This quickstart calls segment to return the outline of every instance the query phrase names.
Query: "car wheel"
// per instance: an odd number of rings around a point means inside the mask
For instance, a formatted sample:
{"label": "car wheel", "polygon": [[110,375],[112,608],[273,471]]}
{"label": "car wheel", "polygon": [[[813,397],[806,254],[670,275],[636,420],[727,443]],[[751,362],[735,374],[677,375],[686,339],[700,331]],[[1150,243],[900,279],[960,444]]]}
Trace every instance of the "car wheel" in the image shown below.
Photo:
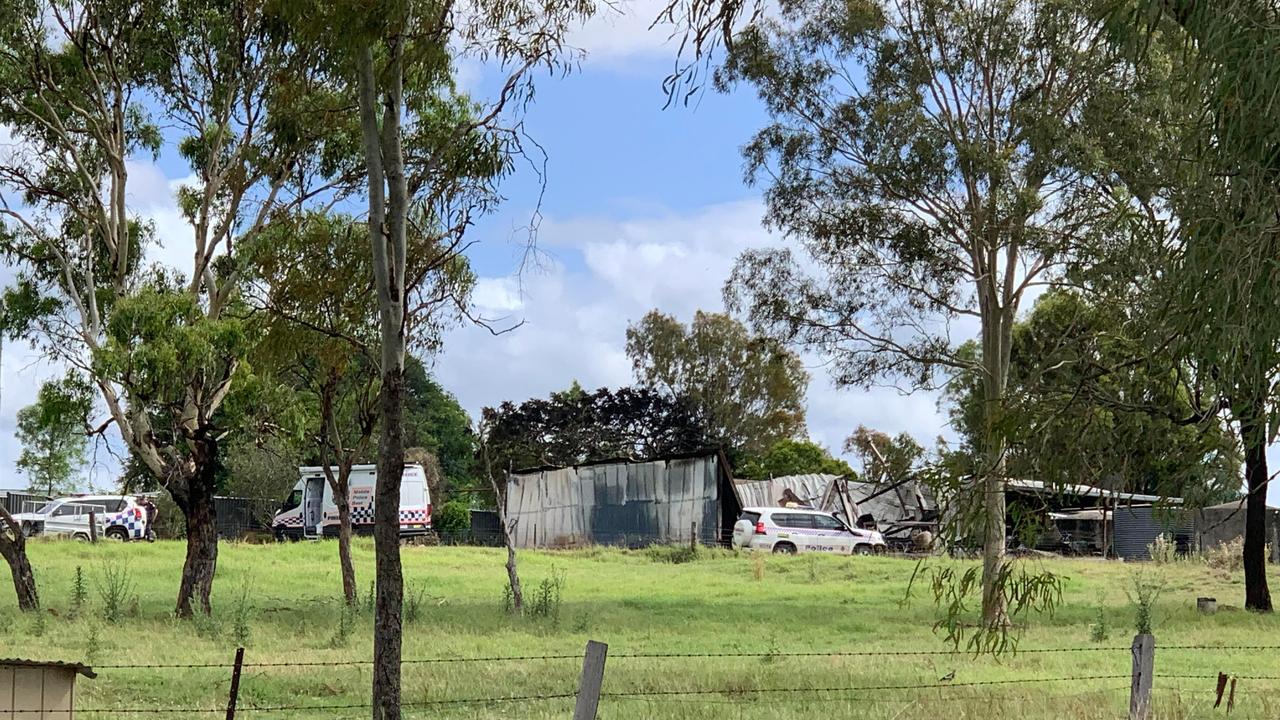
{"label": "car wheel", "polygon": [[90,542],[91,539],[89,535],[84,533],[75,533],[73,536],[74,539],[79,542]]}
{"label": "car wheel", "polygon": [[797,554],[797,550],[796,546],[790,543],[778,543],[774,545],[772,552],[775,554],[780,554],[793,555]]}
{"label": "car wheel", "polygon": [[855,554],[862,556],[872,555],[873,549],[868,545],[864,544],[858,544],[854,549]]}
{"label": "car wheel", "polygon": [[105,533],[105,537],[112,540],[123,542],[129,540],[128,531],[124,528],[117,526],[106,529]]}

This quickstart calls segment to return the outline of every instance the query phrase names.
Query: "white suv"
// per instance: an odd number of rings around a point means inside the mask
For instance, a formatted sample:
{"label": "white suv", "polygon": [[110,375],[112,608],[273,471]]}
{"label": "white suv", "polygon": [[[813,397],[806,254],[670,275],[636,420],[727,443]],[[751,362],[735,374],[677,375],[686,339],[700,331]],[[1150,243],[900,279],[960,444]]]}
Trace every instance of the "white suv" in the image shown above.
{"label": "white suv", "polygon": [[89,515],[93,512],[99,534],[107,538],[125,541],[144,538],[146,530],[146,513],[131,496],[107,496],[77,496],[60,498],[49,501],[37,509],[14,515],[25,535],[58,535],[71,536],[80,540],[90,540]]}
{"label": "white suv", "polygon": [[852,529],[840,519],[829,513],[807,509],[789,508],[750,507],[744,509],[734,527],[732,543],[735,548],[771,551],[775,553],[794,554],[801,552],[822,552],[847,555],[852,554],[866,555],[884,553],[887,547],[882,534],[873,530]]}

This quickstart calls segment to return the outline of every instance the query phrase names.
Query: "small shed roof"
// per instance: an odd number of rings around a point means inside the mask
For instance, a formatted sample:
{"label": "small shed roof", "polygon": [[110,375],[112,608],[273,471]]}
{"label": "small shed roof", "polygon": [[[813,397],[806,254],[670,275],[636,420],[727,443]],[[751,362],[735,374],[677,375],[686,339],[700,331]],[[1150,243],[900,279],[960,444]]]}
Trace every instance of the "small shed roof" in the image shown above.
{"label": "small shed roof", "polygon": [[[1243,511],[1245,508],[1245,499],[1241,499],[1227,502],[1216,505],[1203,508],[1202,509],[1206,511]],[[1280,508],[1268,505],[1265,507],[1269,511],[1278,511]]]}
{"label": "small shed roof", "polygon": [[20,667],[66,669],[90,678],[96,678],[96,674],[90,666],[79,663],[56,661],[45,661],[12,658],[8,659],[0,659],[0,667]]}
{"label": "small shed roof", "polygon": [[1007,482],[1008,488],[1030,492],[1093,497],[1105,497],[1132,502],[1153,503],[1161,502],[1169,504],[1180,505],[1184,500],[1179,497],[1164,497],[1156,495],[1121,492],[1080,484],[1053,484],[1047,485],[1040,481],[1011,479]]}

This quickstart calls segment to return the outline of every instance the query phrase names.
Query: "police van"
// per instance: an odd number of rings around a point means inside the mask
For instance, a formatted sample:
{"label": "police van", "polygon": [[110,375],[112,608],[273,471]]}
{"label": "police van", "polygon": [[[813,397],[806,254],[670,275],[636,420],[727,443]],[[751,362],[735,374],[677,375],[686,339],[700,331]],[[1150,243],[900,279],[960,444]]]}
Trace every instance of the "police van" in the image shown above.
{"label": "police van", "polygon": [[829,513],[807,509],[776,507],[749,507],[744,509],[734,526],[732,543],[735,548],[769,551],[781,554],[795,554],[801,552],[819,552],[848,555],[853,554],[866,555],[884,553],[887,548],[883,535],[878,531],[851,528],[838,517]]}
{"label": "police van", "polygon": [[[273,519],[273,531],[277,539],[298,540],[337,536],[339,529],[338,510],[323,467],[299,467],[300,479]],[[431,501],[424,468],[417,464],[406,464],[401,478],[399,517],[401,537],[411,537],[426,534],[431,530]],[[374,523],[374,497],[377,474],[376,465],[353,465],[349,478],[349,503],[353,532],[357,534],[372,534]],[[331,468],[336,477],[337,468]]]}

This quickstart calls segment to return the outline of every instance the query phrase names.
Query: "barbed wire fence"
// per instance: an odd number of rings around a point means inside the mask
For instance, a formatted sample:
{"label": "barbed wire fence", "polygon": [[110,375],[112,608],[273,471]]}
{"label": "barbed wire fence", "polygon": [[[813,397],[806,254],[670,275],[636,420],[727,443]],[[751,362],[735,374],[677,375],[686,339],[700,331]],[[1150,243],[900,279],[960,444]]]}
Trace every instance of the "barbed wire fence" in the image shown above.
{"label": "barbed wire fence", "polygon": [[[753,688],[742,684],[705,687],[626,687],[626,682],[605,684],[606,659],[615,665],[632,661],[683,663],[705,659],[758,659],[778,661],[818,658],[977,657],[973,652],[963,649],[742,651],[722,650],[699,652],[647,651],[608,654],[608,645],[591,641],[583,654],[567,654],[410,657],[401,662],[407,666],[458,664],[502,665],[516,663],[580,661],[583,669],[577,687],[562,687],[551,691],[405,700],[402,710],[426,710],[456,707],[488,708],[574,700],[574,720],[593,720],[600,703],[661,702],[716,704],[791,702],[802,696],[806,702],[877,701],[886,695],[949,694],[968,689],[1025,688],[1036,691],[1026,699],[1063,698],[1130,690],[1129,720],[1149,720],[1152,712],[1152,695],[1158,680],[1195,682],[1190,689],[1230,712],[1243,690],[1237,683],[1280,683],[1280,675],[1244,673],[1159,673],[1155,671],[1155,641],[1151,635],[1137,635],[1130,647],[1112,646],[1013,648],[1010,656],[1053,654],[1131,654],[1131,672],[1095,672],[1004,677],[970,681],[954,681],[954,675],[933,681],[860,684],[802,684]],[[228,703],[223,707],[172,707],[142,704],[75,708],[75,712],[95,719],[114,716],[199,717],[260,717],[269,714],[293,713],[315,716],[372,709],[371,702],[363,700],[317,703],[256,704],[238,699],[242,671],[288,668],[326,668],[372,666],[372,660],[339,660],[246,662],[244,648],[238,648],[233,662],[112,664],[97,665],[94,670],[111,673],[145,671],[161,676],[172,670],[230,671]],[[1160,653],[1224,653],[1233,657],[1233,664],[1262,654],[1264,667],[1280,645],[1224,645],[1186,644],[1161,647]],[[13,717],[41,717],[42,710],[12,709]],[[1074,686],[1070,692],[1047,696],[1046,690],[1065,684]],[[624,670],[619,676],[627,679],[633,675]],[[1021,696],[1003,696],[997,699],[1015,699]]]}

